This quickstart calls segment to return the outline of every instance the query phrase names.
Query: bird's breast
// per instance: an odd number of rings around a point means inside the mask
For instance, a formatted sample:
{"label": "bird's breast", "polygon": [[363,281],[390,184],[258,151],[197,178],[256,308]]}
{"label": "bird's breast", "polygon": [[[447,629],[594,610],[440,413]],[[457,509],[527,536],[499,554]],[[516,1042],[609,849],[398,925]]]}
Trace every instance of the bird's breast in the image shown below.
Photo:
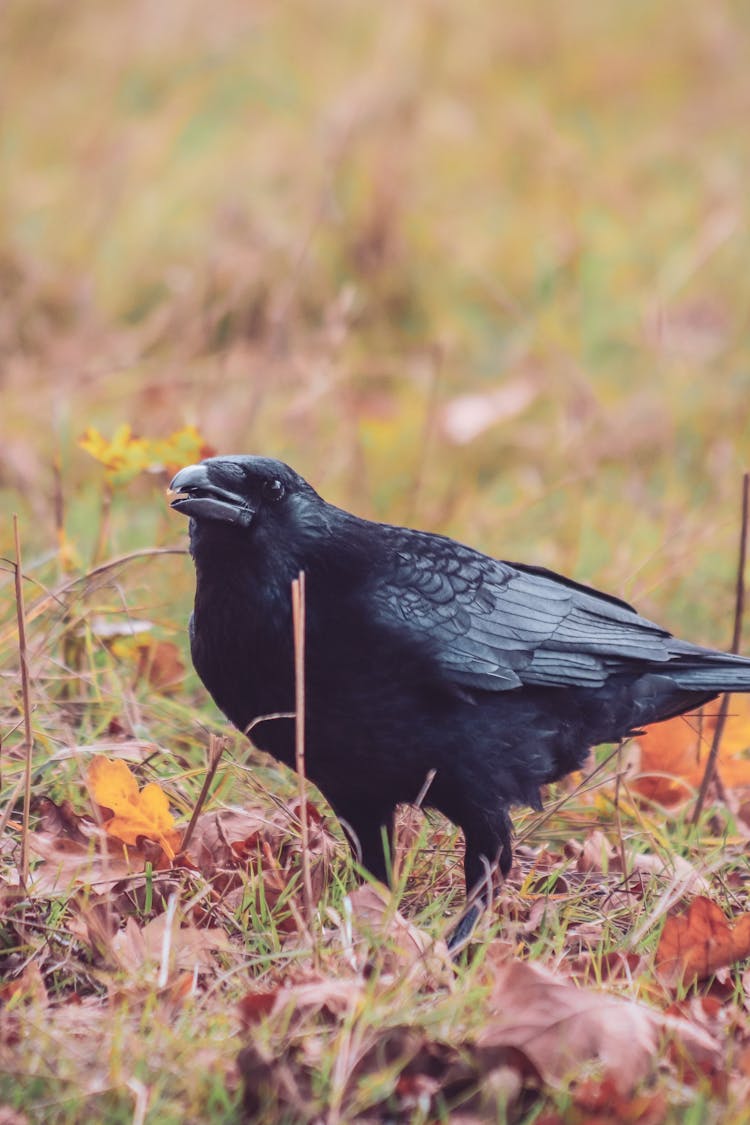
{"label": "bird's breast", "polygon": [[258,716],[294,709],[293,651],[290,613],[267,612],[250,599],[222,598],[215,593],[209,597],[201,596],[199,591],[196,597],[191,634],[191,652],[196,671],[217,705],[236,727],[244,731]]}

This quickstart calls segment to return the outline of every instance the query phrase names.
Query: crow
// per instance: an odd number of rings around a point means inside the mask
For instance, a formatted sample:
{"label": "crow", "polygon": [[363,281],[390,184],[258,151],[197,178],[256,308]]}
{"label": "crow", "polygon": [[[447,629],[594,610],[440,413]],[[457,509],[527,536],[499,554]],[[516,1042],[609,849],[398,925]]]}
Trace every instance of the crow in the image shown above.
{"label": "crow", "polygon": [[464,831],[466,891],[483,886],[495,865],[506,876],[512,861],[510,807],[524,804],[541,809],[540,787],[580,767],[592,745],[624,739],[645,726],[699,707],[726,691],[750,691],[750,660],[679,640],[623,601],[538,566],[499,561],[444,536],[365,520],[324,501],[303,477],[281,461],[258,456],[216,456],[181,470],[171,482],[172,508],[190,517],[190,550],[196,570],[196,596],[189,627],[192,657],[197,673],[222,712],[260,748],[293,769],[295,762],[294,718],[262,718],[295,711],[291,583],[303,570],[306,584],[305,736],[307,773],[341,821],[366,870],[386,882],[395,806],[423,799]]}

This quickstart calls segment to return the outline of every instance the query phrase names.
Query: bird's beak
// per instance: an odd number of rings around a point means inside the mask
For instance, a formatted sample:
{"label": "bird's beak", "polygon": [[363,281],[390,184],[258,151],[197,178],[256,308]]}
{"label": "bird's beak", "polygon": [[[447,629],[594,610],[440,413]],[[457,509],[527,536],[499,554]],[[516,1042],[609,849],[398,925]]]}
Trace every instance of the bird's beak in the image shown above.
{"label": "bird's beak", "polygon": [[169,487],[169,492],[179,494],[169,502],[172,508],[195,519],[205,519],[229,523],[247,527],[251,524],[254,514],[254,510],[242,495],[222,487],[210,476],[208,467],[202,463],[183,468],[172,480]]}

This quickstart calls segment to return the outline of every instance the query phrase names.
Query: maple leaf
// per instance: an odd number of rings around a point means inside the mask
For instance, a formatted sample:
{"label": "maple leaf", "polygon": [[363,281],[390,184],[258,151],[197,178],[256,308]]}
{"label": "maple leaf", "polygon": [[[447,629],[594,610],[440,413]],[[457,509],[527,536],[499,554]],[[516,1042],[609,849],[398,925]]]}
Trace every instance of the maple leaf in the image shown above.
{"label": "maple leaf", "polygon": [[182,429],[174,432],[167,439],[156,440],[151,443],[153,461],[160,463],[167,473],[172,476],[183,466],[203,459],[213,454],[214,450],[209,447],[197,429],[191,424]]}
{"label": "maple leaf", "polygon": [[103,826],[107,833],[132,846],[136,846],[140,836],[159,842],[169,860],[173,859],[180,845],[181,834],[174,826],[174,819],[169,811],[167,796],[156,783],[150,782],[140,791],[136,779],[124,761],[120,760],[111,761],[97,754],[92,761],[87,774],[87,784],[97,804],[111,811],[113,815],[104,821]]}
{"label": "maple leaf", "polygon": [[79,440],[79,446],[104,465],[110,479],[122,483],[130,479],[147,468],[151,460],[148,441],[133,435],[130,425],[126,423],[119,427],[109,442],[95,428],[89,427]]}
{"label": "maple leaf", "polygon": [[605,1076],[609,1076],[620,1096],[631,1093],[653,1068],[661,1035],[666,1032],[696,1065],[716,1064],[719,1048],[714,1038],[683,1019],[668,1017],[642,1003],[596,989],[580,988],[571,980],[541,965],[517,960],[507,955],[507,947],[489,948],[486,966],[492,974],[491,1006],[477,1040],[478,1047],[513,1046],[522,1051],[549,1084],[567,1083],[573,1070],[596,1062]]}
{"label": "maple leaf", "polygon": [[707,897],[700,896],[693,899],[684,913],[669,916],[666,920],[655,956],[656,965],[661,975],[671,980],[679,980],[688,983],[712,976],[716,971],[750,955],[750,913],[742,913],[731,926],[720,907]]}
{"label": "maple leaf", "polygon": [[[630,784],[635,791],[668,807],[684,802],[701,783],[717,722],[716,713],[704,713],[702,720],[699,712],[692,712],[664,722],[650,725],[637,740],[640,753],[639,773]],[[750,746],[750,701],[744,696],[735,696],[731,700],[729,713],[722,733],[718,762],[719,773],[726,787],[750,785],[750,761],[737,755]]]}
{"label": "maple leaf", "polygon": [[107,441],[94,427],[89,427],[78,441],[79,446],[104,465],[110,482],[124,484],[145,470],[161,470],[172,474],[185,464],[200,460],[213,452],[194,426],[187,426],[162,439],[147,439],[135,436],[129,424],[125,423],[118,427],[111,439]]}

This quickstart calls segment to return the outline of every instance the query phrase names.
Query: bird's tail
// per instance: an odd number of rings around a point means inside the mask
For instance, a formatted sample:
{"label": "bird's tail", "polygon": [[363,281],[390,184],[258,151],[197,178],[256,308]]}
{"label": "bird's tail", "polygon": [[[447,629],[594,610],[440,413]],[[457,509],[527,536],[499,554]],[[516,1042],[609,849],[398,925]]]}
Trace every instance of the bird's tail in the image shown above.
{"label": "bird's tail", "polygon": [[737,655],[716,650],[702,648],[674,640],[670,645],[671,657],[669,664],[669,675],[675,686],[689,691],[722,693],[723,692],[750,692],[750,659]]}

